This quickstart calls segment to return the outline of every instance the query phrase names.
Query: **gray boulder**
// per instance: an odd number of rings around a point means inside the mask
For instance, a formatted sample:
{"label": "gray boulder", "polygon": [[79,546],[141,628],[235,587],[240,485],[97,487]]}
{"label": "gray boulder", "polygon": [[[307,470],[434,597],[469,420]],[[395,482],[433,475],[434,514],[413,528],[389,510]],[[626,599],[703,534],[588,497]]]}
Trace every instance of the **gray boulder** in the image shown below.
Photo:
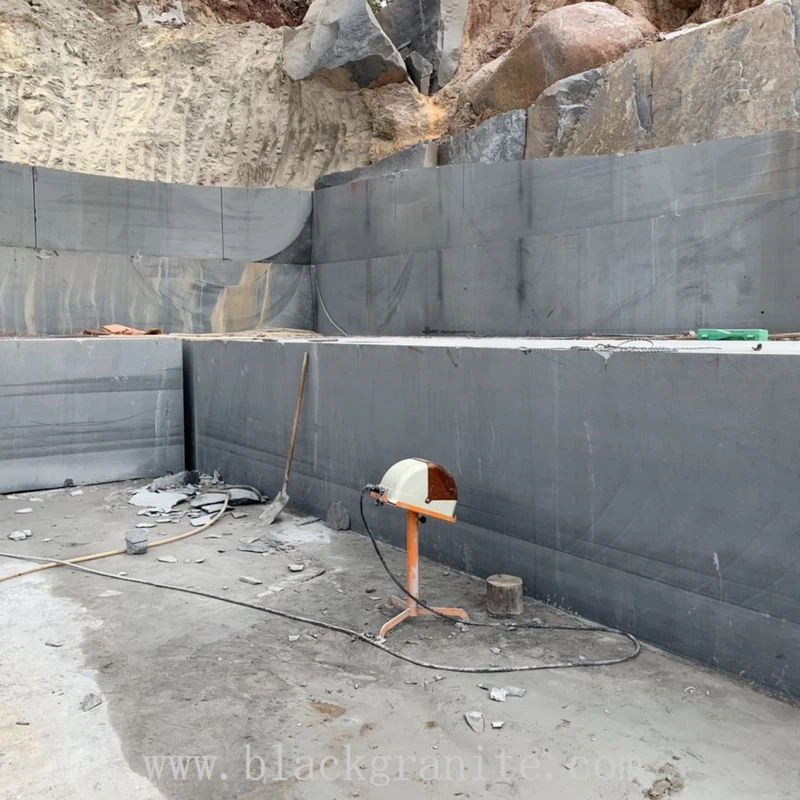
{"label": "gray boulder", "polygon": [[359,87],[366,88],[407,81],[408,77],[403,58],[383,31],[365,0],[316,0],[311,5],[302,24],[297,28],[287,28],[284,33],[284,69],[292,80],[302,80],[324,71],[345,69]]}

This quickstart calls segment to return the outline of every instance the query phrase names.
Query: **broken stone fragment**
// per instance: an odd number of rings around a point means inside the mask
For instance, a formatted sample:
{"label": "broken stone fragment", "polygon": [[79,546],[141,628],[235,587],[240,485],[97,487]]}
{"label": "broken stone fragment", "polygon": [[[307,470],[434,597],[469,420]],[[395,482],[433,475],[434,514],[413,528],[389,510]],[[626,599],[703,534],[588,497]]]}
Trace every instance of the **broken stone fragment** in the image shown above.
{"label": "broken stone fragment", "polygon": [[259,554],[264,554],[269,552],[273,549],[271,546],[263,542],[256,541],[248,542],[243,541],[239,545],[237,549],[243,552],[249,552]]}
{"label": "broken stone fragment", "polygon": [[249,576],[240,576],[238,581],[251,585],[260,585],[264,582],[257,578]]}
{"label": "broken stone fragment", "polygon": [[518,687],[511,686],[502,688],[492,687],[489,691],[489,699],[499,702],[505,702],[507,697],[524,697],[526,694],[526,690]]}
{"label": "broken stone fragment", "polygon": [[33,532],[29,529],[25,529],[23,530],[18,530],[11,532],[8,536],[9,539],[13,541],[22,541],[31,537]]}
{"label": "broken stone fragment", "polygon": [[166,563],[177,563],[177,558],[173,556],[168,555],[166,556],[158,556],[157,559],[159,562]]}
{"label": "broken stone fragment", "polygon": [[151,491],[155,492],[157,491],[161,492],[179,489],[185,487],[190,483],[194,483],[199,480],[199,474],[195,471],[184,471],[186,470],[174,474],[162,476],[153,480],[146,488]]}
{"label": "broken stone fragment", "polygon": [[464,714],[465,721],[472,730],[479,733],[482,733],[485,727],[485,722],[483,714],[477,711],[471,711]]}
{"label": "broken stone fragment", "polygon": [[170,511],[177,505],[186,501],[187,498],[185,494],[178,492],[152,492],[144,489],[137,492],[129,499],[129,503],[152,511],[153,510],[163,513]]}
{"label": "broken stone fragment", "polygon": [[305,568],[305,564],[295,563],[290,563],[288,566],[289,571],[295,573],[303,571]]}
{"label": "broken stone fragment", "polygon": [[81,711],[87,712],[102,704],[104,698],[94,693],[88,693],[83,699],[80,704]]}
{"label": "broken stone fragment", "polygon": [[148,533],[144,530],[137,530],[127,534],[125,538],[127,553],[131,555],[138,555],[146,553],[148,549]]}
{"label": "broken stone fragment", "polygon": [[197,496],[189,502],[192,508],[199,508],[211,505],[223,504],[228,496],[224,493],[218,492],[209,492]]}
{"label": "broken stone fragment", "polygon": [[333,502],[328,511],[326,519],[326,523],[328,527],[334,530],[349,530],[351,525],[350,515],[347,508],[338,500]]}
{"label": "broken stone fragment", "polygon": [[231,487],[227,492],[229,500],[229,505],[236,506],[241,505],[262,503],[262,498],[258,493],[251,489],[243,487]]}

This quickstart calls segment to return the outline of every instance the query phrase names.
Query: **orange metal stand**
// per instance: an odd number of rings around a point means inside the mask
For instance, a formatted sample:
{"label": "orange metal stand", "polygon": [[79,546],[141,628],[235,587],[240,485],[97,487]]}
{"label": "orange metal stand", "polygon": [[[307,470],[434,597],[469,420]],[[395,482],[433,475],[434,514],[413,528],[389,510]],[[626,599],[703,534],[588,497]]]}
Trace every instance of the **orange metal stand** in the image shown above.
{"label": "orange metal stand", "polygon": [[[406,588],[414,597],[419,597],[419,513],[407,509],[406,513],[407,555],[407,577]],[[409,597],[400,598],[393,595],[390,599],[393,605],[403,609],[400,613],[385,623],[379,631],[379,637],[384,638],[394,628],[407,619],[423,616],[434,616],[431,610],[422,607]],[[449,617],[469,622],[469,615],[462,609],[437,607],[434,612]]]}

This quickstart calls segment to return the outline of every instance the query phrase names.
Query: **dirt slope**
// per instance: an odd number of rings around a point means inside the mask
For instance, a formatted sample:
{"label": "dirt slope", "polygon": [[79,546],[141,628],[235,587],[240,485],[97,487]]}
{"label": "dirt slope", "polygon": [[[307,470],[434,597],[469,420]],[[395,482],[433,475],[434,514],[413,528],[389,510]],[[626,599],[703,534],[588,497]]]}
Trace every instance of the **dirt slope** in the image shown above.
{"label": "dirt slope", "polygon": [[282,72],[282,32],[255,22],[239,25],[219,24],[204,8],[189,7],[191,23],[182,29],[140,29],[132,5],[66,0],[44,0],[40,11],[33,11],[26,0],[0,0],[0,157],[7,160],[118,176],[195,183],[309,185],[323,172],[363,165],[401,145],[438,132],[431,104],[409,85],[369,91],[336,90],[318,78],[293,84]]}

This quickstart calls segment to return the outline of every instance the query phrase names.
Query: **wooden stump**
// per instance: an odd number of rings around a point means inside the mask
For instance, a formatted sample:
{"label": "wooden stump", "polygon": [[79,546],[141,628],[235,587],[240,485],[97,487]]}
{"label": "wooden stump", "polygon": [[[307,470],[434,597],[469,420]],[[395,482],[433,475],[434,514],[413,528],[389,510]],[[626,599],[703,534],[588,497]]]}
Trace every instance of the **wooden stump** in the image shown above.
{"label": "wooden stump", "polygon": [[496,617],[505,617],[523,614],[523,583],[521,577],[503,574],[497,574],[489,577],[486,582],[487,588],[487,610],[490,615]]}

